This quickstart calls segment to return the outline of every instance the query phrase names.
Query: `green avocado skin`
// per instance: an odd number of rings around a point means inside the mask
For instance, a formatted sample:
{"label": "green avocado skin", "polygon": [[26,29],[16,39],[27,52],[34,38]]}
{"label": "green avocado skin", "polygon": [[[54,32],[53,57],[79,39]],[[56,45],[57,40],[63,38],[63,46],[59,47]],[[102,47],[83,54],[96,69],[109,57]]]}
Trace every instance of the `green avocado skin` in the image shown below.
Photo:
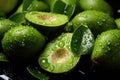
{"label": "green avocado skin", "polygon": [[4,33],[8,31],[10,29],[18,25],[14,22],[8,19],[1,19],[0,22],[0,39],[2,39],[4,35]]}
{"label": "green avocado skin", "polygon": [[38,31],[32,27],[30,26],[18,26],[16,27],[11,29],[7,32],[5,34],[2,40],[2,47],[4,51],[7,56],[14,60],[22,61],[23,59],[23,61],[26,60],[26,61],[32,57],[34,57],[37,53],[42,48],[45,43],[45,37]]}
{"label": "green avocado skin", "polygon": [[71,22],[73,26],[74,31],[78,26],[83,25],[88,25],[88,26],[95,36],[104,31],[117,28],[117,26],[114,19],[107,14],[100,11],[92,10],[88,10],[81,12],[74,17],[71,21]]}
{"label": "green avocado skin", "polygon": [[105,70],[118,69],[120,69],[120,61],[119,63],[120,59],[120,30],[108,30],[110,31],[106,31],[102,33],[101,32],[101,36],[100,34],[96,39],[94,46],[93,52],[92,53],[91,58],[93,62],[97,62],[99,65],[98,67]]}
{"label": "green avocado skin", "polygon": [[113,16],[113,11],[111,5],[106,2],[107,1],[101,0],[80,0],[79,3],[80,8],[83,10],[94,10],[101,11],[110,15],[111,16]]}

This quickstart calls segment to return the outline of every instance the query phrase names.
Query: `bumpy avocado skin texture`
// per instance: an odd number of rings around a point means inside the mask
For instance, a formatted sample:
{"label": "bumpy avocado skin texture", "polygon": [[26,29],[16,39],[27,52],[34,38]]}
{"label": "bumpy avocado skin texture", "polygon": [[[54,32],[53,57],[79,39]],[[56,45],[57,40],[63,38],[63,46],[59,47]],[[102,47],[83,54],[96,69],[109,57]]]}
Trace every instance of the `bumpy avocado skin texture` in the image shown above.
{"label": "bumpy avocado skin texture", "polygon": [[1,12],[6,15],[10,13],[17,5],[19,0],[0,0],[0,12]]}
{"label": "bumpy avocado skin texture", "polygon": [[120,29],[120,18],[116,18],[115,21],[117,25],[118,29]]}
{"label": "bumpy avocado skin texture", "polygon": [[67,72],[73,69],[77,64],[80,58],[80,56],[78,57],[74,56],[73,52],[71,50],[70,45],[72,34],[73,33],[64,33],[62,34],[58,37],[52,41],[48,43],[46,47],[41,54],[38,59],[38,64],[39,62],[40,67],[46,71],[50,72],[51,73],[62,73]]}
{"label": "bumpy avocado skin texture", "polygon": [[112,6],[105,1],[103,0],[79,0],[79,4],[81,9],[84,10],[96,10],[104,12],[110,15],[111,16],[113,16],[113,13]]}
{"label": "bumpy avocado skin texture", "polygon": [[45,38],[42,34],[32,27],[28,26],[18,26],[16,27],[11,29],[7,32],[5,34],[2,40],[2,46],[5,53],[10,59],[11,57],[11,60],[18,61],[23,61],[27,60],[26,61],[32,57],[34,57],[37,53],[42,48],[45,43]]}
{"label": "bumpy avocado skin texture", "polygon": [[4,35],[4,33],[8,31],[10,29],[18,25],[14,22],[8,19],[1,19],[0,22],[0,39],[2,39]]}
{"label": "bumpy avocado skin texture", "polygon": [[116,69],[120,69],[120,62],[119,64],[120,56],[120,30],[110,30],[102,33],[100,33],[102,34],[97,37],[95,42],[93,51],[91,57],[92,61],[95,62],[95,65],[98,65],[98,69],[109,70]]}
{"label": "bumpy avocado skin texture", "polygon": [[78,26],[83,25],[88,25],[88,26],[95,36],[96,36],[100,33],[104,31],[117,28],[117,26],[113,18],[111,17],[107,14],[100,11],[92,10],[88,10],[84,11],[76,15],[71,21],[71,22],[73,26],[74,31]]}

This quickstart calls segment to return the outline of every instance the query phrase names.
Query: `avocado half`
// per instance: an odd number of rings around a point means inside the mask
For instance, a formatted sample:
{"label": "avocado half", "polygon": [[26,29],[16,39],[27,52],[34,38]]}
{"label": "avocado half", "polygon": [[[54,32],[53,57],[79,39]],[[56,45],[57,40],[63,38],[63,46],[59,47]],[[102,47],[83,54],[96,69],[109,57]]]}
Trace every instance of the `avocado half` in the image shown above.
{"label": "avocado half", "polygon": [[38,59],[38,64],[39,62],[40,67],[46,71],[53,73],[62,73],[72,70],[77,64],[79,62],[80,56],[78,57],[79,56],[74,56],[73,52],[71,50],[70,46],[71,38],[73,34],[71,33],[64,33],[59,36],[59,37],[52,41],[48,43],[46,47],[41,54]]}
{"label": "avocado half", "polygon": [[55,31],[59,31],[59,30],[63,29],[64,25],[68,22],[68,17],[66,15],[60,14],[55,13],[45,12],[44,12],[33,11],[26,13],[25,17],[26,19],[30,24],[31,25],[39,30],[45,34],[48,34]]}

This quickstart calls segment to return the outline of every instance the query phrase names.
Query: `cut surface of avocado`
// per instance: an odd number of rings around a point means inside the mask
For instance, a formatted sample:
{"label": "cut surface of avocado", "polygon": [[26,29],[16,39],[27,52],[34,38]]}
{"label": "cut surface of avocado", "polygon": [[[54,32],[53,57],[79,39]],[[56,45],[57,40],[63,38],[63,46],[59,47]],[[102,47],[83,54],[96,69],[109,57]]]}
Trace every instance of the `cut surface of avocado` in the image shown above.
{"label": "cut surface of avocado", "polygon": [[66,23],[67,21],[68,23],[68,17],[66,15],[51,13],[47,12],[43,12],[34,11],[27,13],[25,16],[26,19],[32,23],[43,26],[52,27],[60,26]]}
{"label": "cut surface of avocado", "polygon": [[71,50],[70,45],[72,34],[73,33],[64,33],[62,34],[58,37],[58,38],[54,40],[49,43],[48,44],[43,52],[39,57],[38,62],[40,66],[41,67],[45,70],[52,73],[62,73],[72,70],[77,64],[79,62],[80,56],[78,57],[74,56],[74,55]]}

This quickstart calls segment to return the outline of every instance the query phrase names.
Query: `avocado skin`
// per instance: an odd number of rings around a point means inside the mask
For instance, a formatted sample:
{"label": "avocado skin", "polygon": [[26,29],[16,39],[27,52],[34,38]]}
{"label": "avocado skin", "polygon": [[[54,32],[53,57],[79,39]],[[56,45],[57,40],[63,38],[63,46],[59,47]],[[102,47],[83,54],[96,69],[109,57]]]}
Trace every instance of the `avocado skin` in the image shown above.
{"label": "avocado skin", "polygon": [[45,37],[38,31],[34,28],[30,26],[18,26],[16,27],[11,29],[7,32],[5,34],[2,40],[2,47],[4,52],[11,60],[16,61],[26,61],[24,62],[28,61],[38,53],[44,45],[45,43]]}
{"label": "avocado skin", "polygon": [[95,64],[96,68],[99,68],[96,70],[111,70],[116,69],[120,70],[120,62],[119,64],[120,56],[120,30],[114,29],[116,30],[112,30],[106,31],[102,33],[97,37],[95,42],[93,51],[91,57],[92,62]]}
{"label": "avocado skin", "polygon": [[94,10],[101,11],[110,15],[111,16],[113,16],[113,11],[112,7],[109,3],[104,0],[79,0],[79,3],[80,9],[84,11],[85,10]]}
{"label": "avocado skin", "polygon": [[10,29],[18,25],[14,22],[8,19],[4,19],[4,18],[0,20],[0,39],[2,39],[4,35],[4,33],[8,31]]}
{"label": "avocado skin", "polygon": [[78,26],[83,25],[88,25],[88,26],[95,36],[96,36],[102,32],[108,30],[112,29],[116,29],[117,27],[117,26],[114,19],[107,14],[100,11],[92,10],[88,10],[81,12],[74,17],[71,21],[71,23],[73,26],[74,31]]}

